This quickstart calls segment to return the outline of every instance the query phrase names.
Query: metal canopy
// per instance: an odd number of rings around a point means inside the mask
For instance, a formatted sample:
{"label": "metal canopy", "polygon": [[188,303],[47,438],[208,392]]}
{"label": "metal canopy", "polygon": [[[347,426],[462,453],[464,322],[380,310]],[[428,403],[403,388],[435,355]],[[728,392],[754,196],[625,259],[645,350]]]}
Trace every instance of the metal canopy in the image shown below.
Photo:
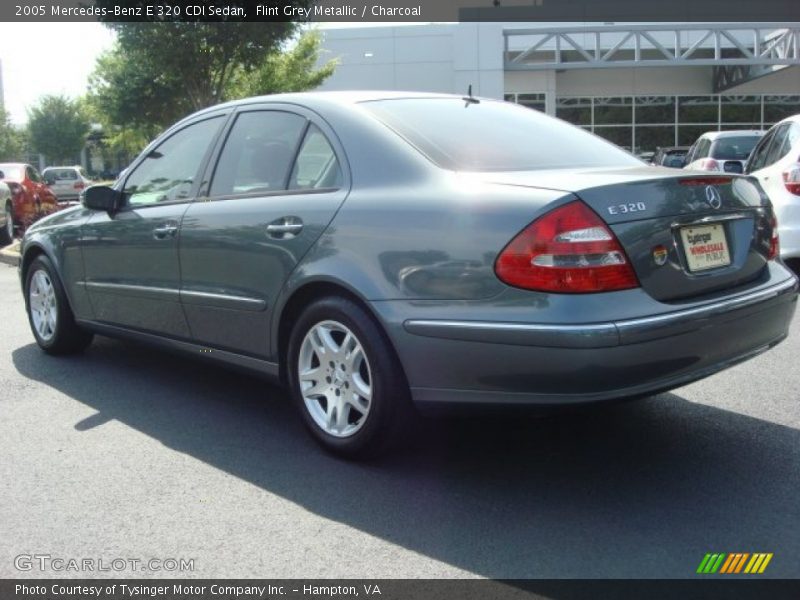
{"label": "metal canopy", "polygon": [[504,66],[507,71],[528,71],[630,67],[686,66],[714,66],[714,91],[721,91],[788,66],[800,64],[800,23],[757,23],[651,24],[579,26],[544,29],[508,29],[504,31]]}

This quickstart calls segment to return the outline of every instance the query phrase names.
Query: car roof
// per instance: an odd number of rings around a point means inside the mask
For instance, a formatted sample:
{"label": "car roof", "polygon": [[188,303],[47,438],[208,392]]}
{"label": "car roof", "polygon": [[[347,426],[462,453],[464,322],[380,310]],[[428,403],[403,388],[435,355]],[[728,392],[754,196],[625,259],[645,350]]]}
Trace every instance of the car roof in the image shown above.
{"label": "car roof", "polygon": [[[230,108],[250,104],[263,103],[267,102],[308,105],[334,104],[339,105],[352,105],[363,102],[383,100],[408,99],[463,99],[461,95],[426,92],[402,91],[371,90],[352,90],[348,91],[336,91],[314,92],[284,93],[250,97],[231,101],[206,108],[189,116],[196,116],[222,109]],[[478,100],[500,102],[495,99],[472,96]]]}
{"label": "car roof", "polygon": [[713,140],[729,137],[745,136],[749,135],[756,136],[762,136],[765,132],[762,130],[728,130],[730,131],[706,132],[702,137]]}

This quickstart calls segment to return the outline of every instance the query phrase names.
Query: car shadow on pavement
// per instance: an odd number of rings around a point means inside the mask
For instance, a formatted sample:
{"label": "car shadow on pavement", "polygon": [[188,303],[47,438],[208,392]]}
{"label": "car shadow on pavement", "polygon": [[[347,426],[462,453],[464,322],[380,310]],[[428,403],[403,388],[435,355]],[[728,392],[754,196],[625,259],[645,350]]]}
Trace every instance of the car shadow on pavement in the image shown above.
{"label": "car shadow on pavement", "polygon": [[493,578],[590,577],[691,577],[705,552],[776,552],[768,575],[794,578],[800,549],[800,454],[800,433],[795,429],[685,400],[678,394],[664,394],[640,402],[611,405],[540,418],[422,420],[404,450],[371,464],[348,463],[325,454],[308,438],[284,391],[262,379],[132,344],[98,338],[84,356],[64,358],[47,357],[33,344],[15,349],[12,359],[20,374],[45,384],[98,411],[74,426],[82,432],[115,420],[196,459],[297,504],[314,513],[421,554],[480,575]]}

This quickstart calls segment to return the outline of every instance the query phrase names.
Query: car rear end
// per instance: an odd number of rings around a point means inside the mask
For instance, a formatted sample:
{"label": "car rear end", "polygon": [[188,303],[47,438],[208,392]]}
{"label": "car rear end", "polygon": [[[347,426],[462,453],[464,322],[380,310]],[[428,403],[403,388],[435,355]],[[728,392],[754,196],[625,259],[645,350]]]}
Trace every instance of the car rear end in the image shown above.
{"label": "car rear end", "polygon": [[700,167],[703,170],[740,174],[744,172],[744,166],[751,152],[763,135],[761,131],[735,133],[727,132],[731,135],[719,135],[712,144],[709,157],[705,159]]}
{"label": "car rear end", "polygon": [[75,167],[53,167],[43,170],[43,178],[52,182],[48,186],[53,193],[57,196],[59,202],[68,202],[77,201],[81,193],[87,186],[88,179],[84,177],[80,169]]}
{"label": "car rear end", "polygon": [[[468,105],[447,125],[455,139],[437,138],[436,127],[450,117],[434,109],[405,111],[389,107],[373,109],[384,122],[437,163],[445,167],[471,166],[469,161],[496,161],[496,170],[463,174],[451,193],[464,195],[464,205],[449,220],[459,224],[458,230],[425,242],[426,252],[456,259],[481,253],[498,284],[496,295],[460,299],[454,286],[449,297],[393,299],[372,303],[396,346],[417,403],[424,407],[469,404],[514,404],[563,405],[650,394],[697,380],[761,353],[785,338],[797,304],[798,279],[780,262],[776,220],[768,199],[755,179],[721,173],[709,174],[634,166],[618,155],[619,167],[569,166],[568,149],[561,155],[559,136],[586,152],[599,141],[589,136],[580,141],[573,127],[562,131],[541,116],[520,117],[519,124]],[[528,139],[541,146],[530,151],[533,163],[563,162],[563,168],[521,170],[510,148],[523,152]],[[448,221],[423,204],[410,204],[407,209],[425,222]],[[480,272],[465,259],[461,281]],[[397,216],[391,227],[405,231],[403,216]],[[464,248],[463,238],[480,247],[471,253]],[[615,150],[609,145],[604,154],[611,156]]]}

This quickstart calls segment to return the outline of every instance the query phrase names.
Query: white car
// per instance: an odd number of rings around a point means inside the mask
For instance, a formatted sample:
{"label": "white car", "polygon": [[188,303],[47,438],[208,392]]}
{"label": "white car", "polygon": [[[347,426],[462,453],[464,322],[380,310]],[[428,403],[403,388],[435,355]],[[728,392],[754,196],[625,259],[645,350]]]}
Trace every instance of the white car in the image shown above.
{"label": "white car", "polygon": [[763,135],[764,131],[754,130],[735,130],[737,131],[708,132],[704,134],[692,145],[687,154],[684,168],[696,170],[742,173],[744,165],[751,152]]}
{"label": "white car", "polygon": [[773,126],[761,140],[753,152],[745,168],[745,173],[757,178],[772,202],[778,222],[781,251],[781,257],[785,260],[797,261],[800,257],[800,114],[787,118]]}
{"label": "white car", "polygon": [[70,201],[77,201],[81,192],[87,187],[92,186],[92,181],[85,175],[81,167],[77,166],[59,166],[55,167],[47,167],[42,172],[42,176],[50,189],[57,197],[59,202]]}

